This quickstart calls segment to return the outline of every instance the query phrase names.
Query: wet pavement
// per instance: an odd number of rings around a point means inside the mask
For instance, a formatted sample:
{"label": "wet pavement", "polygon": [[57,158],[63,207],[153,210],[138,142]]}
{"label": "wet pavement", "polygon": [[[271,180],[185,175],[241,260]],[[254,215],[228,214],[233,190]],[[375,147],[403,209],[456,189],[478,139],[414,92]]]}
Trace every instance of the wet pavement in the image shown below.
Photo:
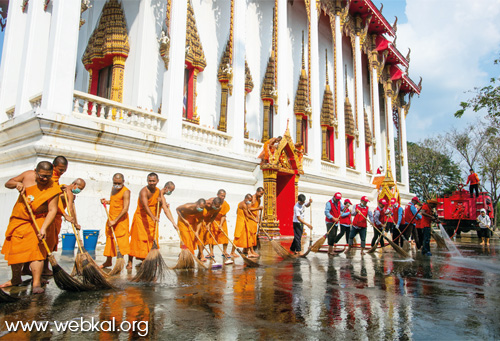
{"label": "wet pavement", "polygon": [[[44,295],[28,296],[30,287],[11,289],[12,294],[21,296],[21,301],[9,304],[0,304],[0,338],[7,340],[34,339],[61,340],[72,339],[125,340],[134,339],[233,340],[265,340],[270,339],[333,340],[492,340],[500,338],[500,297],[500,262],[499,255],[500,245],[495,239],[489,248],[480,248],[476,238],[465,237],[455,242],[463,258],[438,249],[432,244],[433,257],[423,257],[412,252],[415,261],[402,261],[394,251],[387,248],[361,258],[359,251],[354,255],[329,257],[324,253],[310,253],[307,258],[283,261],[276,255],[268,242],[262,242],[260,268],[246,268],[240,258],[235,259],[235,264],[212,270],[171,270],[161,284],[132,283],[128,281],[136,272],[127,274],[125,270],[115,282],[121,289],[87,293],[63,293],[51,280]],[[80,323],[81,319],[98,323],[107,322],[99,327],[108,330],[114,326],[115,331],[82,331],[78,324],[73,330],[57,331],[58,323]],[[19,321],[48,322],[48,331],[8,331],[6,324]],[[178,245],[161,245],[161,251],[168,265],[174,266],[177,260]],[[57,258],[68,273],[72,268],[72,256],[58,254]],[[3,259],[0,263],[0,281],[5,282],[11,273]],[[103,262],[102,249],[97,249],[97,262]],[[216,249],[217,261],[222,262],[220,252]],[[287,248],[291,241],[283,240],[282,244]]]}

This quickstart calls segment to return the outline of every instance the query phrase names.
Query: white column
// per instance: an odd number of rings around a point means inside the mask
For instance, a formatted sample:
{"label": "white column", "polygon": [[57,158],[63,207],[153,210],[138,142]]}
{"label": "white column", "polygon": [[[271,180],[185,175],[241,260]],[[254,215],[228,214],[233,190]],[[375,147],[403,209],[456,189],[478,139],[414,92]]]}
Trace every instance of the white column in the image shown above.
{"label": "white column", "polygon": [[355,35],[354,54],[354,60],[356,73],[354,77],[356,93],[356,105],[358,133],[359,133],[357,144],[356,161],[356,170],[361,171],[360,178],[361,182],[366,182],[366,164],[365,141],[364,116],[363,93],[362,71],[361,48],[359,35]]}
{"label": "white column", "polygon": [[312,118],[312,126],[309,130],[308,139],[309,154],[313,159],[313,168],[319,172],[321,169],[322,143],[321,118],[321,108],[319,84],[320,84],[319,67],[318,19],[315,1],[310,1],[310,17],[311,41],[307,43],[311,44],[311,75],[309,75],[309,80],[311,83],[311,96]]}
{"label": "white column", "polygon": [[245,71],[246,41],[246,18],[247,0],[239,0],[234,2],[233,53],[233,94],[229,97],[228,106],[227,123],[228,133],[232,136],[231,141],[231,146],[234,152],[239,153],[243,153],[244,147],[244,121],[245,99]]}
{"label": "white column", "polygon": [[392,98],[386,94],[385,96],[386,100],[386,117],[388,130],[386,133],[388,134],[389,144],[389,150],[391,162],[391,168],[394,178],[396,175],[395,160],[394,137],[394,125],[392,115]]}
{"label": "white column", "polygon": [[380,111],[379,90],[378,73],[376,67],[371,67],[372,76],[371,77],[371,87],[373,92],[372,95],[373,100],[372,107],[374,118],[374,126],[376,146],[376,153],[373,158],[373,164],[372,168],[375,170],[382,165],[385,169],[385,165],[383,165],[383,156],[385,152],[383,140],[381,135],[380,118]]}
{"label": "white column", "polygon": [[140,0],[138,8],[138,12],[135,18],[135,23],[131,26],[131,30],[135,30],[135,34],[130,34],[137,37],[136,42],[136,47],[129,50],[134,54],[133,59],[134,63],[133,70],[134,71],[130,105],[143,107],[151,105],[149,99],[148,93],[150,88],[147,84],[152,81],[148,76],[150,76],[147,71],[151,66],[150,65],[157,63],[157,54],[151,54],[151,46],[157,46],[156,38],[156,32],[154,28],[150,23],[153,18],[151,0]]}
{"label": "white column", "polygon": [[343,71],[344,70],[342,50],[342,33],[340,23],[341,17],[337,15],[335,17],[335,45],[336,67],[335,69],[336,73],[334,76],[336,80],[335,94],[336,102],[338,125],[338,139],[335,140],[335,162],[340,168],[340,176],[346,176],[346,144],[345,125],[344,102],[345,95]]}
{"label": "white column", "polygon": [[289,86],[288,82],[289,80],[288,76],[291,72],[289,64],[287,66],[285,57],[290,53],[287,48],[287,41],[286,39],[288,35],[287,16],[287,0],[278,0],[278,9],[277,13],[278,19],[277,29],[278,57],[277,55],[278,71],[277,77],[278,83],[278,114],[274,118],[274,129],[273,136],[279,136],[284,134],[288,118],[289,120],[290,132],[293,137],[294,135],[294,126],[295,118],[293,114],[293,106],[289,107],[287,102],[288,96],[287,90]]}
{"label": "white column", "polygon": [[406,123],[406,112],[403,106],[400,110],[400,128],[401,134],[402,150],[401,152],[403,156],[403,160],[404,164],[401,168],[401,180],[405,185],[408,193],[409,191],[410,193],[409,184],[408,159],[407,146]]}
{"label": "white column", "polygon": [[50,30],[47,61],[46,66],[46,76],[44,81],[41,107],[47,110],[63,114],[70,114],[72,110],[73,94],[75,79],[76,62],[78,46],[79,27],[80,17],[80,5],[77,1],[57,0],[52,0],[52,16],[50,26]]}
{"label": "white column", "polygon": [[27,15],[21,11],[22,0],[10,0],[9,3],[7,24],[4,34],[4,42],[0,68],[0,122],[7,120],[6,109],[14,105],[19,87],[19,75],[21,68],[21,61],[24,48],[24,38],[27,19]]}
{"label": "white column", "polygon": [[164,110],[167,116],[166,129],[167,138],[172,139],[181,139],[182,135],[182,118],[183,96],[184,73],[185,57],[186,24],[187,20],[187,1],[172,1],[171,25],[170,44],[171,42],[170,51],[171,56],[169,70],[164,73],[162,100]]}
{"label": "white column", "polygon": [[46,59],[48,50],[48,46],[51,14],[43,10],[44,1],[30,1],[28,5],[28,17],[24,39],[25,44],[21,61],[21,68],[19,78],[19,90],[16,97],[16,107],[15,114],[18,115],[26,112],[32,109],[29,99],[42,91],[46,67]]}

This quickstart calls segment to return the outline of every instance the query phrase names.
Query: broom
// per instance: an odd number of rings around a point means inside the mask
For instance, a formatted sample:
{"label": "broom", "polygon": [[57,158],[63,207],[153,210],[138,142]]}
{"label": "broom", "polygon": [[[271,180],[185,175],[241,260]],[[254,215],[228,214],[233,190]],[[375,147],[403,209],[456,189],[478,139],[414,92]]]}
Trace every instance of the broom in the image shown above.
{"label": "broom", "polygon": [[[44,238],[43,237],[42,241],[47,252],[47,257],[52,267],[53,273],[53,277],[56,284],[59,288],[66,291],[70,291],[79,292],[92,290],[95,289],[91,286],[80,282],[76,279],[72,277],[67,273],[62,268],[57,262],[54,256],[51,252]],[[37,233],[39,234],[40,230],[37,223],[31,208],[26,198],[25,194],[21,193],[21,195],[27,208],[34,225]]]}
{"label": "broom", "polygon": [[[84,284],[92,285],[99,289],[115,289],[115,286],[108,282],[98,265],[94,261],[90,255],[87,251],[83,249],[82,245],[74,224],[71,223],[75,236],[78,236],[76,239],[80,252],[80,256],[79,260],[81,260],[81,264],[75,260],[75,264],[76,268],[81,267],[81,273],[83,280]],[[68,214],[71,218],[71,211],[69,207],[69,203],[66,192],[64,191],[64,195],[65,199],[68,204]]]}
{"label": "broom", "polygon": [[[188,223],[189,230],[190,228],[191,232],[193,232],[195,236],[202,246],[205,252],[209,253],[201,240],[198,235]],[[218,264],[215,259],[211,259],[213,260],[212,269],[222,267],[222,264]],[[195,258],[199,264],[204,265],[203,262],[196,257]]]}
{"label": "broom", "polygon": [[290,259],[295,258],[294,255],[293,255],[289,252],[280,244],[270,237],[266,230],[264,229],[262,229],[262,230],[270,242],[274,250],[278,255],[284,259]]}
{"label": "broom", "polygon": [[367,252],[368,253],[372,253],[376,251],[374,250],[376,250],[381,238],[382,238],[382,234],[381,236],[380,234],[376,241],[374,245],[374,246],[371,247]]}
{"label": "broom", "polygon": [[[339,219],[336,223],[332,225],[325,235],[323,236],[319,239],[311,246],[308,249],[301,257],[305,258],[309,253],[311,251],[317,253],[323,245],[326,240],[326,239],[333,227],[338,226],[340,222],[340,216]],[[344,209],[344,210],[341,214],[345,213],[347,209]],[[311,223],[312,221],[312,215],[311,217]],[[312,231],[311,234],[312,236]]]}
{"label": "broom", "polygon": [[[403,239],[403,250],[407,252],[410,250],[410,244],[406,237],[403,234],[399,228],[397,228],[398,232],[400,233],[398,237],[402,237]],[[390,216],[390,219],[393,224],[394,224],[394,228],[396,228],[396,225],[392,216]]]}
{"label": "broom", "polygon": [[411,258],[409,254],[396,244],[384,235],[379,229],[358,210],[357,209],[357,213],[361,215],[365,220],[369,222],[372,227],[379,232],[384,239],[395,249],[395,251],[403,257],[406,258]]}
{"label": "broom", "polygon": [[256,235],[256,241],[257,239],[254,249],[259,250],[261,249],[261,245],[259,237],[260,230],[262,217],[262,211],[260,211],[260,213],[258,227]]}
{"label": "broom", "polygon": [[[214,241],[215,241],[217,246],[221,252],[224,259],[226,259],[227,260],[223,263],[226,265],[229,265],[234,263],[234,261],[230,259],[226,258],[224,252],[220,246],[217,242],[216,238],[215,237],[210,230],[210,229],[205,226],[205,228],[209,233]],[[219,229],[221,229],[220,227],[219,225]]]}
{"label": "broom", "polygon": [[177,233],[178,233],[181,245],[181,251],[179,255],[179,258],[177,264],[171,269],[194,269],[194,266],[195,260],[198,260],[201,265],[204,269],[207,269],[205,265],[195,257],[193,253],[191,253],[182,240],[179,229],[176,229]]}
{"label": "broom", "polygon": [[[112,231],[113,238],[116,246],[116,250],[117,254],[115,266],[113,268],[107,275],[112,276],[120,274],[123,269],[125,266],[125,262],[124,258],[119,249],[119,247],[115,233],[114,228],[115,227],[110,227]],[[103,206],[106,212],[109,221],[109,213],[107,207],[105,203],[103,203]]]}
{"label": "broom", "polygon": [[167,266],[160,253],[157,240],[158,236],[158,228],[160,212],[160,201],[157,204],[157,213],[156,217],[159,219],[155,223],[155,227],[153,237],[153,244],[147,256],[142,263],[135,276],[132,280],[134,282],[151,282],[156,281],[159,277],[160,281],[164,278]]}
{"label": "broom", "polygon": [[256,262],[252,260],[247,257],[235,246],[233,242],[222,228],[220,228],[220,229],[228,239],[229,241],[242,258],[245,264],[249,267],[257,267],[261,266]]}
{"label": "broom", "polygon": [[434,231],[435,230],[431,227],[430,229],[431,233],[431,235],[434,239],[435,240],[438,247],[443,248],[448,250],[448,248],[443,238],[444,237],[442,237]]}
{"label": "broom", "polygon": [[[400,231],[400,235],[399,235],[392,241],[396,241],[401,235],[407,242],[406,236],[405,238],[404,233],[408,227],[412,224],[415,219],[420,212],[422,208],[421,206],[417,211],[417,212],[412,218],[409,223],[408,223],[403,231],[402,231],[398,229]],[[409,241],[408,243],[408,247],[410,247],[409,245]],[[405,243],[403,243],[403,246],[405,246]],[[410,251],[408,250],[410,249],[406,250],[404,251]]]}
{"label": "broom", "polygon": [[17,297],[14,297],[9,294],[2,289],[0,289],[0,303],[6,303],[15,302],[19,300],[21,298]]}

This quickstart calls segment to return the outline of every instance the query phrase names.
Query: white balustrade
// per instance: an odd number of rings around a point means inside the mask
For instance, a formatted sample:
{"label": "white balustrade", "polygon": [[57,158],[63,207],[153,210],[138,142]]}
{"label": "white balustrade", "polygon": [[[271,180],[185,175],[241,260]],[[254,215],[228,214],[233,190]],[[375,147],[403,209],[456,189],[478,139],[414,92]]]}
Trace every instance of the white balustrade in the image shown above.
{"label": "white balustrade", "polygon": [[335,175],[337,172],[339,168],[340,167],[334,164],[335,163],[325,161],[321,161],[321,172],[328,175]]}
{"label": "white balustrade", "polygon": [[133,108],[118,102],[113,101],[100,97],[92,95],[79,91],[75,90],[73,99],[74,103],[73,108],[73,114],[80,117],[90,117],[107,124],[121,123],[133,127],[155,131],[160,131],[167,120],[159,114],[151,112],[138,108]]}
{"label": "white balustrade", "polygon": [[218,130],[202,126],[188,122],[184,121],[182,124],[182,135],[184,139],[194,142],[217,146],[218,147],[227,147],[232,137],[226,133],[222,132]]}
{"label": "white balustrade", "polygon": [[244,149],[245,153],[247,156],[257,158],[257,157],[262,150],[263,146],[263,143],[254,140],[246,139],[244,141]]}
{"label": "white balustrade", "polygon": [[303,158],[303,168],[304,170],[312,168],[313,163],[313,159],[311,157],[304,155]]}

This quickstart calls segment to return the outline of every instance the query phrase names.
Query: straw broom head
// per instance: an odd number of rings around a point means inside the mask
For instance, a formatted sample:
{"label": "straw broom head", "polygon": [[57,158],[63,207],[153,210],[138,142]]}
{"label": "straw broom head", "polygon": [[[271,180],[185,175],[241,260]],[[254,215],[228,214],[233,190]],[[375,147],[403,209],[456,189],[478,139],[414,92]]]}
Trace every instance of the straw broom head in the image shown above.
{"label": "straw broom head", "polygon": [[110,276],[114,276],[120,274],[123,269],[124,269],[125,265],[125,261],[122,254],[118,251],[116,260],[115,265],[112,270],[107,274]]}
{"label": "straw broom head", "polygon": [[173,268],[174,269],[194,269],[195,267],[195,262],[193,258],[194,257],[191,252],[187,249],[185,248],[181,248],[181,250],[177,263]]}
{"label": "straw broom head", "polygon": [[136,275],[132,280],[134,282],[153,282],[158,279],[161,281],[164,277],[168,268],[165,262],[162,257],[158,247],[155,240],[151,249],[147,256],[142,263]]}
{"label": "straw broom head", "polygon": [[61,290],[76,292],[90,291],[95,289],[94,287],[86,283],[82,283],[75,278],[66,273],[56,261],[53,255],[49,255],[48,259],[52,267],[53,273],[53,277],[56,284]]}
{"label": "straw broom head", "polygon": [[109,282],[102,274],[101,271],[96,264],[91,261],[91,256],[87,253],[83,253],[84,260],[82,264],[83,266],[82,271],[82,275],[84,284],[93,285],[97,289],[115,289],[116,287]]}
{"label": "straw broom head", "polygon": [[317,253],[315,252],[319,252],[320,249],[323,245],[326,240],[326,235],[324,235],[324,236],[317,240],[310,248],[311,251]]}

